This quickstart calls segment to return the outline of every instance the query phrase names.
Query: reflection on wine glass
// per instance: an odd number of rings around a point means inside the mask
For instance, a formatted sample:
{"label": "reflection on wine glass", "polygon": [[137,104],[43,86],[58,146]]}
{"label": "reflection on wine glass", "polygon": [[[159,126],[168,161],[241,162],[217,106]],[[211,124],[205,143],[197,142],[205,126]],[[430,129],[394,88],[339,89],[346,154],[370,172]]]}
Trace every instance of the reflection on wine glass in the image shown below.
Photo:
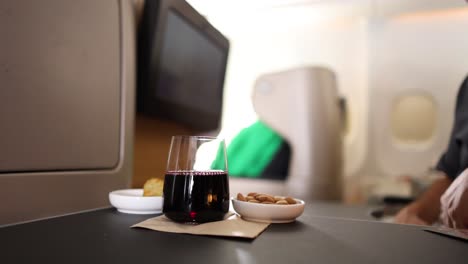
{"label": "reflection on wine glass", "polygon": [[184,222],[199,223],[222,220],[229,208],[229,187],[225,140],[213,137],[187,136],[174,136],[171,141],[165,177],[163,194],[164,198],[163,213],[169,218],[178,222]]}

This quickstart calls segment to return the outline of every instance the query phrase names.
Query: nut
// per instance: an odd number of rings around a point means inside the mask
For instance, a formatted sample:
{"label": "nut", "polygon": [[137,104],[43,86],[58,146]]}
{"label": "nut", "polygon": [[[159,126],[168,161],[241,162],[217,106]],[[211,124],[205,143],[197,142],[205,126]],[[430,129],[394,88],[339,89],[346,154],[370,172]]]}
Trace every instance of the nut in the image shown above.
{"label": "nut", "polygon": [[268,195],[262,195],[264,194],[256,196],[256,199],[262,202],[266,202],[267,201],[272,203],[276,202],[275,201],[273,197]]}
{"label": "nut", "polygon": [[252,203],[273,204],[284,205],[297,204],[297,202],[294,198],[290,197],[276,196],[271,195],[262,193],[251,192],[246,196],[245,196],[240,193],[237,194],[237,200],[242,201],[250,202]]}
{"label": "nut", "polygon": [[291,197],[286,197],[285,199],[288,203],[289,204],[296,204],[297,203],[296,200],[295,200]]}
{"label": "nut", "polygon": [[274,199],[276,202],[280,200],[284,200],[284,197],[280,196],[274,196]]}
{"label": "nut", "polygon": [[247,201],[252,200],[257,200],[252,196],[247,196],[246,199]]}
{"label": "nut", "polygon": [[237,194],[237,199],[241,201],[247,201],[245,197],[240,193]]}

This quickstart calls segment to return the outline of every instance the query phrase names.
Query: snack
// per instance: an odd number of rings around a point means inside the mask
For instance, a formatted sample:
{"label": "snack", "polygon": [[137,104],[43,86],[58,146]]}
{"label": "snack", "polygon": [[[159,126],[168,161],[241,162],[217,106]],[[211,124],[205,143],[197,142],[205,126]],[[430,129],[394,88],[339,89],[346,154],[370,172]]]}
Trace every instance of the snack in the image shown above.
{"label": "snack", "polygon": [[147,180],[144,185],[143,188],[144,189],[143,196],[162,196],[163,190],[164,180],[157,178],[151,178]]}
{"label": "snack", "polygon": [[239,192],[237,195],[237,200],[247,202],[254,203],[271,204],[286,205],[295,204],[297,203],[295,199],[291,197],[275,196],[272,195],[259,193],[252,192],[245,196]]}

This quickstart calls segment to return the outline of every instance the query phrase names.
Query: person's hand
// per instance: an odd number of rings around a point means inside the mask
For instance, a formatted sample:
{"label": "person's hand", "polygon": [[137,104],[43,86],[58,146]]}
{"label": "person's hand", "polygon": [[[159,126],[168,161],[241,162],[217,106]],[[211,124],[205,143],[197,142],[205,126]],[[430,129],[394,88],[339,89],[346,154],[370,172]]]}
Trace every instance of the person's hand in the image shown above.
{"label": "person's hand", "polygon": [[468,228],[468,168],[456,178],[450,186],[441,197],[441,213],[440,217],[444,225],[452,228],[463,229]]}
{"label": "person's hand", "polygon": [[416,203],[412,203],[399,211],[394,220],[395,223],[403,224],[424,225],[429,225],[429,223],[422,219],[419,215],[420,215],[420,211],[419,207]]}

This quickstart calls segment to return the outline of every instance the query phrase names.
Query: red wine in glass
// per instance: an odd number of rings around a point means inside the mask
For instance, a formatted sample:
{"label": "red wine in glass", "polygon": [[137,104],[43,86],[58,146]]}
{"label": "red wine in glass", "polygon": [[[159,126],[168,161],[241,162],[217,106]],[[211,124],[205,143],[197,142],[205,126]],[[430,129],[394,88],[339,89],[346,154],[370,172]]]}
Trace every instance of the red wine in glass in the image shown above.
{"label": "red wine in glass", "polygon": [[168,218],[178,222],[194,222],[201,223],[213,221],[222,220],[229,209],[229,193],[228,176],[226,172],[222,171],[170,171],[165,174],[164,189],[164,199],[163,212]]}
{"label": "red wine in glass", "polygon": [[165,216],[174,221],[189,223],[201,223],[222,220],[229,209],[229,185],[227,165],[226,148],[224,140],[216,137],[190,136],[173,136],[171,142],[164,184],[163,193],[164,200],[163,207],[163,212]]}

